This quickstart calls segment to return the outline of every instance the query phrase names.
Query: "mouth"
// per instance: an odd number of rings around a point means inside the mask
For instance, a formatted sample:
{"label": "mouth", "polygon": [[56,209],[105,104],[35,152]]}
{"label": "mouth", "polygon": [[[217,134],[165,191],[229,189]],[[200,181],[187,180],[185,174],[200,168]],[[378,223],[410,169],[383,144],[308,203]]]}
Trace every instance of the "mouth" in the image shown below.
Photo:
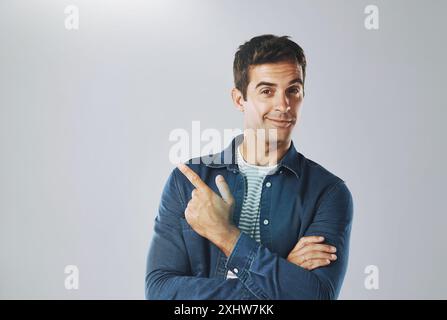
{"label": "mouth", "polygon": [[271,122],[275,127],[282,128],[286,128],[290,127],[293,123],[293,120],[291,119],[289,120],[279,119],[265,118]]}

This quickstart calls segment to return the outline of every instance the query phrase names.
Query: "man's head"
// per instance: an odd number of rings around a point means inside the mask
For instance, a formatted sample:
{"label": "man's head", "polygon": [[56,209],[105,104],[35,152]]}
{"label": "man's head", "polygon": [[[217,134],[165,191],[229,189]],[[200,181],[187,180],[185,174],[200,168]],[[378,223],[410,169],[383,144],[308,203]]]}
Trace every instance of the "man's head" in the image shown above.
{"label": "man's head", "polygon": [[277,129],[277,138],[279,143],[289,141],[292,130],[297,120],[304,95],[304,85],[306,65],[306,59],[302,48],[286,36],[279,37],[272,35],[263,35],[254,38],[240,46],[235,55],[233,68],[235,87],[232,91],[232,96],[235,106],[244,113],[244,129]]}

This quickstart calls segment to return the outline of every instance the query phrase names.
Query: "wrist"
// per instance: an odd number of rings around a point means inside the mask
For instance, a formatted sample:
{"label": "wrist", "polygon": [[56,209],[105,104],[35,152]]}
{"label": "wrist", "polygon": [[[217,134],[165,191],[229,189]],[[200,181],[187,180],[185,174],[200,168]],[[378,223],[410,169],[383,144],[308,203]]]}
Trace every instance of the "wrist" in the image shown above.
{"label": "wrist", "polygon": [[236,244],[241,232],[236,226],[232,225],[231,225],[223,232],[219,234],[219,236],[214,240],[211,241],[228,257],[230,256]]}

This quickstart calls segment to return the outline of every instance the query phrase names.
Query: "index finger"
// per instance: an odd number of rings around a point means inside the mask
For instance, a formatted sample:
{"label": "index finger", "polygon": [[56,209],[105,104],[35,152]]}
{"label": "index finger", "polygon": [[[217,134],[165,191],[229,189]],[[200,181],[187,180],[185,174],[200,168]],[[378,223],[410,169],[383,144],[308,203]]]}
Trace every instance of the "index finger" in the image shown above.
{"label": "index finger", "polygon": [[320,243],[324,241],[324,237],[318,236],[305,236],[301,238],[300,238],[298,242],[293,250],[298,250],[305,246],[306,244],[311,243]]}
{"label": "index finger", "polygon": [[194,171],[184,164],[182,163],[181,163],[177,165],[178,168],[194,186],[200,191],[205,191],[209,189],[209,188]]}

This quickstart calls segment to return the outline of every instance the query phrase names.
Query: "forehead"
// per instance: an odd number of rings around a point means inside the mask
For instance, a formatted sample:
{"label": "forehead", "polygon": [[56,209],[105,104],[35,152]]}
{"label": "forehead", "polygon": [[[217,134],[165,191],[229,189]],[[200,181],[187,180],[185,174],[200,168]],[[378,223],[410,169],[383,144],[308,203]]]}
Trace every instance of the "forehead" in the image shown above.
{"label": "forehead", "polygon": [[302,67],[296,63],[292,62],[279,62],[277,63],[270,63],[253,66],[250,67],[249,72],[249,86],[256,86],[256,84],[262,81],[280,84],[285,83],[289,83],[289,81],[299,77],[303,81]]}

